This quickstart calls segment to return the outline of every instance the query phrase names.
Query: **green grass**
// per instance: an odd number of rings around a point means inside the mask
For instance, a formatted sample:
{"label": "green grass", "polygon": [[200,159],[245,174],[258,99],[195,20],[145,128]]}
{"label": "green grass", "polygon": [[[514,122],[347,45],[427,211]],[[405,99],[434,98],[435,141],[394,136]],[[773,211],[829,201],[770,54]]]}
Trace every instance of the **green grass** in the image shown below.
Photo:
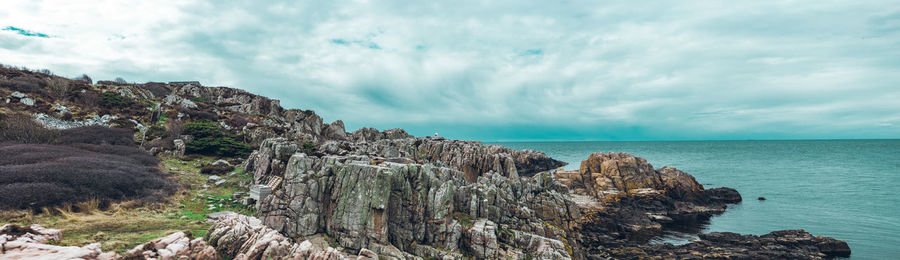
{"label": "green grass", "polygon": [[459,222],[461,226],[467,229],[472,227],[474,223],[474,221],[470,215],[460,212],[454,212],[453,214],[453,218],[458,222]]}
{"label": "green grass", "polygon": [[[208,177],[200,173],[200,166],[216,159],[209,157],[199,157],[189,161],[183,161],[171,158],[165,158],[160,165],[162,169],[173,173],[173,180],[185,186],[170,198],[168,202],[151,204],[145,204],[135,201],[115,203],[105,210],[87,208],[80,211],[78,207],[69,207],[65,209],[46,209],[41,213],[36,214],[28,211],[12,211],[0,212],[0,223],[12,223],[26,226],[35,223],[48,228],[61,229],[63,234],[62,240],[53,243],[65,246],[81,246],[100,241],[103,251],[115,251],[121,253],[136,246],[178,231],[189,233],[196,237],[204,236],[212,224],[205,222],[206,214],[221,211],[232,211],[253,216],[255,209],[232,201],[230,196],[237,191],[244,191],[237,185],[241,182],[249,181],[252,177],[238,170],[233,177],[224,177],[228,181],[218,188],[211,184],[207,189],[202,189]],[[216,204],[216,208],[211,210],[207,207],[211,204]]]}

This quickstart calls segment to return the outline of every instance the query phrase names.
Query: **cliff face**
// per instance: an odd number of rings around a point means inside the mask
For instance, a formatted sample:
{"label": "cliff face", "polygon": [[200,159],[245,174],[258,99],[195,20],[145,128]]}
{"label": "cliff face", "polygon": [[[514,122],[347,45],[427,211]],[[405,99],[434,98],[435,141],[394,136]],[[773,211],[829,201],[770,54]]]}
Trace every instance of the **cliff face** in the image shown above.
{"label": "cliff face", "polygon": [[[339,245],[353,252],[365,248],[380,254],[392,254],[395,248],[413,255],[440,257],[448,253],[459,256],[468,251],[486,257],[541,255],[568,256],[564,242],[567,228],[577,224],[573,221],[579,214],[574,203],[565,198],[566,188],[545,174],[535,178],[512,179],[489,171],[472,182],[465,179],[465,173],[455,169],[430,165],[393,163],[389,162],[376,163],[366,156],[335,156],[313,157],[299,153],[292,155],[285,165],[282,184],[271,196],[260,202],[259,214],[265,224],[290,237],[303,237],[325,233],[335,239]],[[261,182],[276,176],[256,176]],[[533,240],[544,246],[528,247]]]}
{"label": "cliff face", "polygon": [[[375,155],[391,153],[379,149],[391,148],[397,159],[391,160],[346,149],[341,155],[313,156],[299,152],[288,155],[295,146],[285,139],[269,139],[248,161],[248,172],[254,172],[257,183],[269,183],[277,177],[283,180],[272,195],[259,203],[259,214],[264,224],[290,237],[307,237],[326,233],[348,252],[367,250],[386,256],[401,258],[474,255],[478,258],[521,258],[566,259],[653,257],[689,257],[695,255],[814,258],[841,254],[849,249],[844,242],[830,238],[812,237],[801,231],[776,232],[763,237],[739,236],[726,240],[715,234],[701,236],[703,240],[680,246],[652,244],[647,242],[670,228],[699,231],[701,222],[726,210],[727,204],[741,201],[740,194],[729,188],[704,189],[691,175],[670,167],[655,169],[644,159],[623,153],[594,154],[584,161],[580,170],[544,172],[530,177],[524,177],[488,170],[470,179],[467,172],[453,166],[439,166],[429,160],[403,157],[402,146],[411,149],[422,146],[384,145],[366,146]],[[765,247],[751,241],[793,241],[787,246]],[[384,144],[397,144],[401,138]]]}

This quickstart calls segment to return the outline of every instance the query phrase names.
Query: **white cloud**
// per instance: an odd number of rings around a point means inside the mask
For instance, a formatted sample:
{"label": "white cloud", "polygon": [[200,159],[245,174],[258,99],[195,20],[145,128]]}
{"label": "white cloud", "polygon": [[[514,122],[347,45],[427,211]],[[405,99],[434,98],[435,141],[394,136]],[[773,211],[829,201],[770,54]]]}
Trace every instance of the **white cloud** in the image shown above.
{"label": "white cloud", "polygon": [[[315,110],[329,120],[342,119],[350,126],[407,127],[426,135],[434,127],[451,128],[484,127],[484,133],[494,128],[527,127],[531,136],[517,136],[514,130],[503,139],[540,138],[540,128],[566,127],[572,134],[556,138],[592,139],[591,132],[582,129],[621,129],[614,135],[633,138],[806,137],[898,137],[887,128],[877,125],[900,117],[900,103],[890,99],[900,97],[900,52],[894,47],[900,38],[900,9],[879,1],[829,2],[685,1],[644,4],[621,2],[600,4],[590,1],[524,4],[519,1],[436,1],[424,3],[388,2],[235,3],[163,1],[74,3],[70,1],[12,1],[0,15],[0,26],[13,26],[54,36],[40,40],[0,30],[0,62],[49,69],[64,75],[90,74],[96,78],[124,77],[133,81],[197,79],[207,84],[228,85],[279,98],[288,106]],[[459,131],[461,138],[485,138],[498,135]],[[457,129],[445,129],[440,131],[451,136]],[[855,130],[865,136],[847,136]]]}

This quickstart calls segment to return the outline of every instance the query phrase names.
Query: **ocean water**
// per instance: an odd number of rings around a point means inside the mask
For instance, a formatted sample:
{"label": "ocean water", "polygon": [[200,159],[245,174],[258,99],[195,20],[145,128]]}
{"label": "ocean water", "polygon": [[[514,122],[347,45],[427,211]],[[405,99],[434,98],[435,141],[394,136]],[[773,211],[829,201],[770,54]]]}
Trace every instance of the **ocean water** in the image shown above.
{"label": "ocean water", "polygon": [[[831,236],[848,242],[852,251],[851,259],[900,259],[900,140],[801,140],[795,141],[737,141],[605,142],[533,142],[497,143],[511,148],[543,151],[552,157],[570,163],[565,168],[578,169],[581,161],[594,152],[627,152],[646,159],[656,168],[672,166],[693,175],[705,187],[725,186],[735,188],[742,194],[744,201],[731,207],[726,213],[712,218],[702,232],[725,231],[759,235],[781,229],[803,229],[815,235]],[[759,201],[756,197],[766,197],[766,201]]]}

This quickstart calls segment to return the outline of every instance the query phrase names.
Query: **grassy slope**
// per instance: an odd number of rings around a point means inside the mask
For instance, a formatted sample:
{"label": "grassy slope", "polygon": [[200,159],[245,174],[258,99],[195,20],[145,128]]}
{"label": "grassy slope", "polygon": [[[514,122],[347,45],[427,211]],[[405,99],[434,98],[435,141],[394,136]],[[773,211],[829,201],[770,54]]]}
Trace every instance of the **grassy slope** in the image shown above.
{"label": "grassy slope", "polygon": [[[206,214],[221,211],[233,211],[251,215],[253,209],[230,200],[231,196],[234,192],[243,190],[237,184],[243,181],[248,181],[251,177],[239,171],[233,177],[224,177],[229,181],[218,188],[210,184],[208,189],[203,188],[208,176],[200,173],[200,165],[210,162],[214,158],[202,158],[189,161],[183,161],[176,159],[164,158],[160,168],[175,173],[174,182],[184,184],[183,188],[166,203],[143,205],[137,202],[126,202],[116,203],[104,210],[96,210],[96,203],[82,203],[68,207],[45,209],[37,215],[27,211],[14,211],[0,212],[0,223],[14,223],[22,225],[38,224],[43,226],[63,230],[63,239],[55,244],[80,246],[101,241],[104,251],[123,252],[135,246],[177,231],[188,231],[196,237],[204,236],[210,226],[205,220]],[[209,205],[215,205],[217,209],[209,210]]]}

